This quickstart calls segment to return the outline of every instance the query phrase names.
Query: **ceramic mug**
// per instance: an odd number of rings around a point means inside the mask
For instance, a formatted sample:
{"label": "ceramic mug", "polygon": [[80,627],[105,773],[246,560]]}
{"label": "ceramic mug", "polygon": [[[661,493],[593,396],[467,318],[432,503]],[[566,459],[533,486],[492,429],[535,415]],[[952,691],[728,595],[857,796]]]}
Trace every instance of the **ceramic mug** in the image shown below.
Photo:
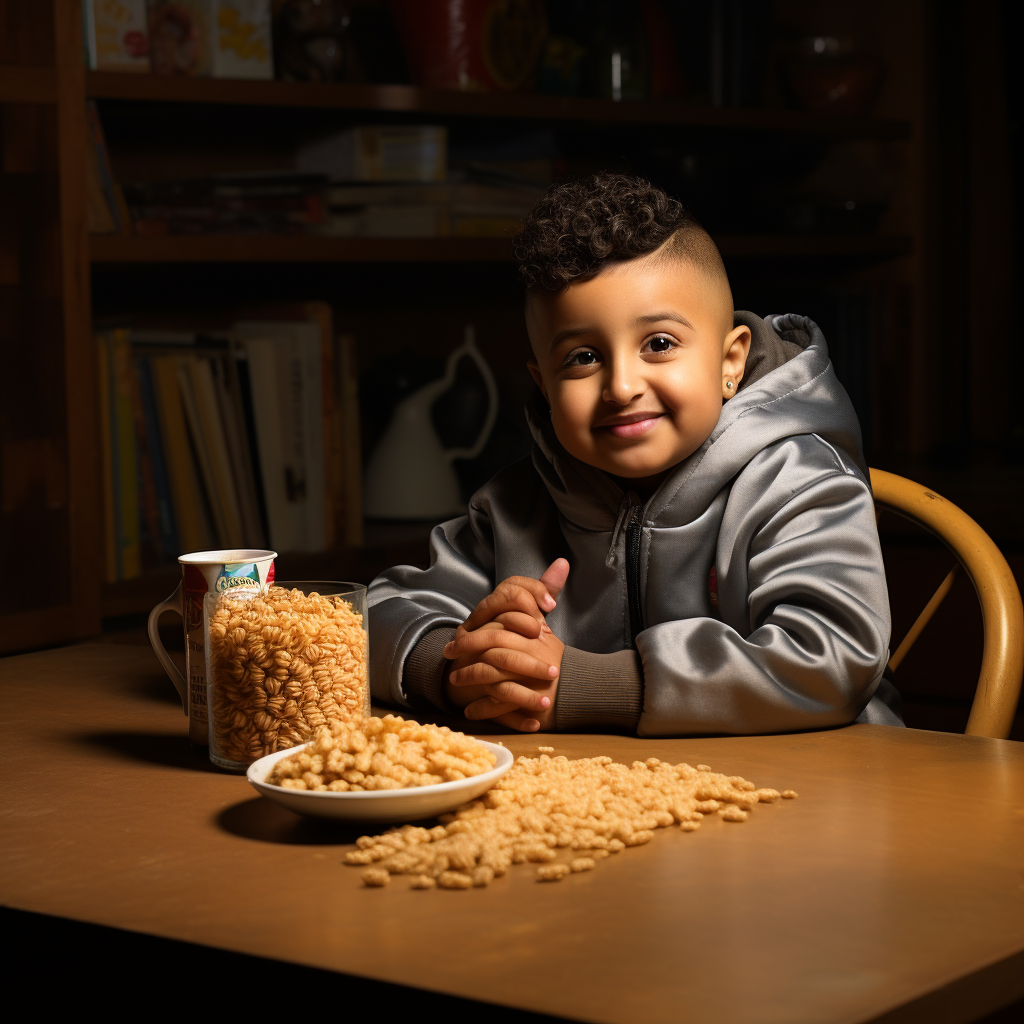
{"label": "ceramic mug", "polygon": [[[204,745],[208,744],[208,729],[203,599],[208,592],[221,592],[233,588],[264,589],[273,583],[276,552],[262,549],[223,549],[184,554],[177,559],[182,568],[182,580],[172,595],[152,609],[148,621],[148,634],[155,653],[178,692],[189,721],[189,739],[194,743]],[[184,677],[160,641],[158,620],[166,610],[182,616],[185,639],[186,673]]]}

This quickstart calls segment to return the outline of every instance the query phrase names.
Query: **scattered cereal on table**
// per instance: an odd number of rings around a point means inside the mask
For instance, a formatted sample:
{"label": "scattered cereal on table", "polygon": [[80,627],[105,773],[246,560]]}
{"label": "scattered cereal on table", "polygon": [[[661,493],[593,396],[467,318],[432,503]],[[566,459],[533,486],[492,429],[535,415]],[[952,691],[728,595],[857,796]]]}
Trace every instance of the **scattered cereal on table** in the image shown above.
{"label": "scattered cereal on table", "polygon": [[742,822],[748,820],[748,812],[736,806],[730,806],[719,811],[720,816],[724,821],[733,822]]}
{"label": "scattered cereal on table", "polygon": [[470,889],[473,885],[473,880],[471,876],[462,872],[454,871],[443,871],[437,880],[438,886],[442,888],[455,889]]}
{"label": "scattered cereal on table", "polygon": [[788,789],[781,792],[781,797],[784,799],[794,799],[798,797],[797,792],[791,789]]}
{"label": "scattered cereal on table", "polygon": [[570,869],[569,865],[562,863],[556,864],[542,865],[536,869],[536,875],[539,881],[558,881],[570,873]]}
{"label": "scattered cereal on table", "polygon": [[362,873],[361,877],[364,884],[368,887],[382,887],[387,885],[390,880],[390,874],[386,869],[377,867],[369,867]]}
{"label": "scattered cereal on table", "polygon": [[381,871],[412,876],[412,887],[467,888],[488,886],[515,864],[534,863],[538,880],[557,881],[570,873],[595,868],[597,860],[652,841],[656,830],[676,824],[685,832],[697,831],[704,813],[718,812],[725,821],[742,822],[759,802],[773,802],[775,790],[759,790],[745,779],[652,758],[626,766],[606,757],[573,759],[543,755],[536,758],[518,757],[512,768],[483,796],[440,818],[441,823],[429,829],[408,824],[376,836],[362,836],[343,859],[347,864],[372,864]]}
{"label": "scattered cereal on table", "polygon": [[538,749],[539,752],[549,754],[554,753],[555,748],[551,746],[539,746]]}

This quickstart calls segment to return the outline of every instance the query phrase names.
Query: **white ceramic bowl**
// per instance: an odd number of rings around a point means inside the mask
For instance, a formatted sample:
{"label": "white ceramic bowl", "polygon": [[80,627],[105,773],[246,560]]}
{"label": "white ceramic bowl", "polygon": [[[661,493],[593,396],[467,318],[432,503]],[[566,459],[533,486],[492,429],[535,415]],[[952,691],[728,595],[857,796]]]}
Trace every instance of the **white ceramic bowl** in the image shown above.
{"label": "white ceramic bowl", "polygon": [[513,756],[509,750],[497,744],[478,740],[484,747],[497,756],[496,766],[487,772],[470,778],[425,786],[390,790],[355,792],[316,792],[288,789],[265,782],[275,762],[304,749],[307,744],[279,751],[262,758],[249,765],[246,778],[261,794],[302,815],[343,820],[383,823],[407,822],[433,817],[452,810],[478,797],[491,787],[512,766]]}

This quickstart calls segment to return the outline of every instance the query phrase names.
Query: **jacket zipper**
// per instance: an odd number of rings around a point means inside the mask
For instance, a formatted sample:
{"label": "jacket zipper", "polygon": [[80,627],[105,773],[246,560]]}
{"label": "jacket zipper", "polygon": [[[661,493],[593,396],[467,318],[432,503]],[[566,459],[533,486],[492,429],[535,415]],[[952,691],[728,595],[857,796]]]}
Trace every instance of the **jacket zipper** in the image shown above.
{"label": "jacket zipper", "polygon": [[643,516],[643,503],[631,506],[626,535],[626,573],[627,591],[631,636],[631,644],[635,648],[637,635],[643,628],[643,621],[640,594],[639,566]]}

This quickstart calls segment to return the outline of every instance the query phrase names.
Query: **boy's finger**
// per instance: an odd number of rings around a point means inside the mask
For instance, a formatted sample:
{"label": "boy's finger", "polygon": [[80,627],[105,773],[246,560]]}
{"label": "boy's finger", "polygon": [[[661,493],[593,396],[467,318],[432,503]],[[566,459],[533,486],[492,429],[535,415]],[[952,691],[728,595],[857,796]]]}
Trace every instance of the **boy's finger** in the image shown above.
{"label": "boy's finger", "polygon": [[549,662],[524,652],[504,647],[493,647],[479,655],[478,661],[507,673],[545,681],[550,681],[558,676],[558,668]]}
{"label": "boy's finger", "polygon": [[498,615],[494,621],[498,623],[503,627],[531,639],[536,639],[546,628],[533,616],[517,611],[510,611]]}
{"label": "boy's finger", "polygon": [[539,581],[543,584],[553,599],[557,599],[566,582],[570,567],[569,562],[564,558],[558,558],[549,566],[541,576]]}
{"label": "boy's finger", "polygon": [[448,675],[448,682],[454,687],[463,687],[488,685],[512,678],[526,686],[544,686],[556,677],[549,675],[547,663],[540,663],[544,668],[543,675],[535,675],[509,668],[500,667],[481,660],[489,655],[463,663],[457,662]]}
{"label": "boy's finger", "polygon": [[542,621],[544,611],[549,611],[555,607],[554,600],[540,581],[526,577],[512,577],[497,585],[491,594],[484,598],[465,621],[464,625],[467,630],[474,630],[503,612],[517,610],[529,614]]}
{"label": "boy's finger", "polygon": [[540,726],[540,722],[526,712],[514,710],[494,718],[494,721],[513,729],[524,732],[535,732],[539,730]]}
{"label": "boy's finger", "polygon": [[527,645],[534,644],[538,641],[528,639],[513,631],[502,629],[479,629],[459,634],[444,647],[443,652],[446,658],[453,660],[463,655],[476,655],[496,647],[505,647],[528,651]]}
{"label": "boy's finger", "polygon": [[490,686],[490,694],[493,698],[513,704],[522,709],[533,711],[544,711],[551,707],[551,698],[511,680],[505,680]]}
{"label": "boy's finger", "polygon": [[464,717],[470,720],[480,720],[491,719],[519,709],[515,704],[498,701],[488,695],[467,705],[463,710]]}

